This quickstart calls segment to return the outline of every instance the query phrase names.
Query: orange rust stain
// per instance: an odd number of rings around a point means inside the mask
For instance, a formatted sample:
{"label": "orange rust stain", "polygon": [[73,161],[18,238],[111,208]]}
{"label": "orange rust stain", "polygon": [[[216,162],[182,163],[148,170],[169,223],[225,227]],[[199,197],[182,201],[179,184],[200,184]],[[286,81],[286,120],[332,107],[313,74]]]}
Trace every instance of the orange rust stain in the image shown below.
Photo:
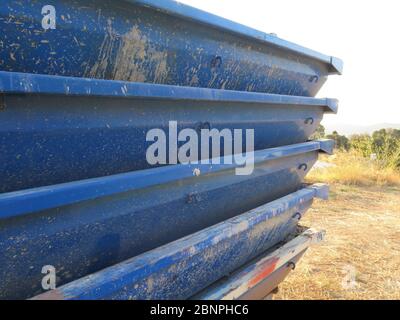
{"label": "orange rust stain", "polygon": [[256,276],[249,281],[249,286],[251,287],[256,285],[266,278],[268,276],[273,272],[275,271],[276,265],[279,259],[277,258],[271,258],[263,263],[262,265],[258,267],[259,271],[261,268],[261,272],[258,272]]}

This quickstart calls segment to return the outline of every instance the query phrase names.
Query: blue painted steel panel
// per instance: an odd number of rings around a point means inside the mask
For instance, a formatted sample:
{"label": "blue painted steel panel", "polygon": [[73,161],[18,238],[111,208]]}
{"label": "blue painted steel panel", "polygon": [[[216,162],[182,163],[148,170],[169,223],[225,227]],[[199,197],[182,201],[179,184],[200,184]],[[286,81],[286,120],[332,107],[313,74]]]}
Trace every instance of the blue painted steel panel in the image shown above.
{"label": "blue painted steel panel", "polygon": [[156,128],[162,129],[168,134],[168,121],[178,121],[178,130],[189,128],[198,130],[207,123],[207,128],[220,130],[225,129],[254,129],[255,137],[254,146],[256,150],[305,142],[318,126],[325,112],[337,112],[337,101],[332,99],[319,99],[232,91],[158,85],[17,73],[0,72],[0,92],[4,92],[3,107],[0,111],[0,153],[2,157],[0,164],[0,192],[7,192],[150,168],[150,164],[146,160],[146,150],[153,142],[146,142],[147,131]]}
{"label": "blue painted steel panel", "polygon": [[342,63],[339,59],[321,54],[275,37],[173,1],[134,0],[54,0],[51,4],[55,7],[56,28],[45,30],[48,20],[43,18],[42,8],[50,3],[44,0],[28,1],[3,0],[0,5],[0,27],[4,35],[0,55],[0,64],[3,71],[7,71],[130,81],[248,91],[304,96],[315,96],[330,73],[341,73]]}
{"label": "blue painted steel panel", "polygon": [[230,164],[212,165],[200,164],[170,166],[22,191],[0,194],[0,262],[0,298],[25,298],[41,292],[41,268],[49,263],[56,266],[59,285],[66,283],[203,229],[295,191],[301,187],[302,180],[317,159],[319,149],[331,153],[333,144],[330,140],[305,143],[255,152],[255,171],[249,176],[235,175],[236,165]]}
{"label": "blue painted steel panel", "polygon": [[63,286],[36,298],[39,299],[187,299],[221,278],[240,267],[276,244],[282,241],[295,230],[298,222],[298,213],[304,214],[318,195],[318,188],[326,188],[326,186],[312,186],[303,189],[216,225],[116,265]]}

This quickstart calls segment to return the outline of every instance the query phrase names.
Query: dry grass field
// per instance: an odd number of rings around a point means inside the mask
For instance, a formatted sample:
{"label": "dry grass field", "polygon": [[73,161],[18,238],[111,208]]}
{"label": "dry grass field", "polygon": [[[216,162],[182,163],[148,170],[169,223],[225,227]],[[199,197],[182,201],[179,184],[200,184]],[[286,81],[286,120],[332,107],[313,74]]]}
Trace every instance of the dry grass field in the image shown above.
{"label": "dry grass field", "polygon": [[362,159],[358,159],[353,155],[340,155],[324,159],[338,166],[314,170],[309,177],[309,182],[322,181],[331,183],[331,196],[329,201],[316,201],[302,222],[303,225],[326,230],[327,234],[324,242],[311,248],[300,262],[297,268],[280,287],[280,291],[274,299],[400,299],[400,174],[393,171],[380,169],[374,165]]}

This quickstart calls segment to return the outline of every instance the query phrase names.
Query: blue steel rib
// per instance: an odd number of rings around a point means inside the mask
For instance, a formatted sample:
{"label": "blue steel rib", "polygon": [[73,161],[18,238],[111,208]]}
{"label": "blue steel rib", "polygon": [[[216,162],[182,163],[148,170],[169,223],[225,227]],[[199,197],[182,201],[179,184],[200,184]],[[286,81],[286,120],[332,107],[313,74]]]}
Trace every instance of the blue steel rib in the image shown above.
{"label": "blue steel rib", "polygon": [[255,171],[249,176],[235,175],[237,165],[178,165],[140,171],[124,174],[14,192],[0,195],[0,263],[0,298],[25,298],[41,292],[42,265],[50,264],[56,267],[59,285],[69,282],[193,233],[296,191],[301,188],[304,177],[316,161],[319,151],[331,152],[332,141],[318,141],[255,152]]}
{"label": "blue steel rib", "polygon": [[[321,121],[325,112],[337,112],[337,101],[333,99],[321,99],[243,92],[113,81],[4,72],[0,72],[0,90],[3,94],[4,107],[0,112],[0,152],[2,159],[0,166],[0,193],[13,191],[151,168],[146,158],[146,151],[153,142],[147,140],[147,133],[153,129],[161,129],[168,135],[170,121],[177,121],[177,130],[190,128],[199,133],[202,128],[222,130],[254,129],[254,150],[259,150],[304,142],[313,134]],[[180,147],[185,142],[177,142]]]}
{"label": "blue steel rib", "polygon": [[325,194],[327,187],[323,185],[315,185],[303,189],[238,216],[174,242],[148,252],[96,273],[70,283],[35,298],[36,299],[145,299],[153,300],[160,299],[187,299],[246,263],[284,239],[291,233],[295,231],[298,221],[297,213],[304,214],[312,203],[313,199],[321,193]]}
{"label": "blue steel rib", "polygon": [[301,96],[315,96],[330,74],[341,74],[343,64],[339,59],[321,54],[314,51],[174,1],[165,0],[161,1],[149,0],[138,1],[60,0],[52,1],[56,25],[54,29],[47,29],[43,22],[42,8],[50,3],[44,0],[30,1],[17,1],[5,0],[0,7],[0,27],[7,36],[3,39],[3,48],[0,52],[1,69],[5,71],[129,81],[232,90],[263,92]]}

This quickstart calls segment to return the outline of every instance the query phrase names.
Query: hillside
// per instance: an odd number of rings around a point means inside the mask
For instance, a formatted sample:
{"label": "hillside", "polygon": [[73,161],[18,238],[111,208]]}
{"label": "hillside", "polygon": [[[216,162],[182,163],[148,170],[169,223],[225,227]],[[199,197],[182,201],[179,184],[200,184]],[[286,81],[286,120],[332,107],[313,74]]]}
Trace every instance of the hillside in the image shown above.
{"label": "hillside", "polygon": [[393,129],[400,129],[400,124],[392,123],[383,123],[371,125],[363,126],[363,125],[341,124],[329,124],[323,123],[327,133],[329,134],[333,132],[334,131],[336,131],[343,135],[349,136],[353,134],[362,134],[364,133],[371,134],[375,131],[382,129],[392,128]]}

